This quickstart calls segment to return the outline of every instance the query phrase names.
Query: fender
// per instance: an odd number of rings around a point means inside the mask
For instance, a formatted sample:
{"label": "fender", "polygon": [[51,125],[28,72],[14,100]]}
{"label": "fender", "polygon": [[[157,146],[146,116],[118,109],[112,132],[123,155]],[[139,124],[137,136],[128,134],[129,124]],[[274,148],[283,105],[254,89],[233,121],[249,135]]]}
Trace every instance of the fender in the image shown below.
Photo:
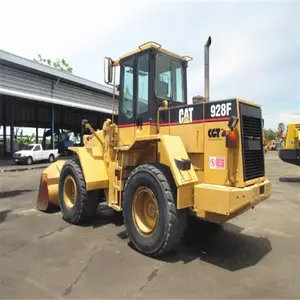
{"label": "fender", "polygon": [[170,169],[177,187],[177,209],[189,207],[193,205],[193,193],[194,185],[198,182],[198,178],[196,173],[190,160],[183,143],[180,137],[178,136],[161,135],[160,140],[158,143],[159,158],[159,162],[168,166]]}
{"label": "fender", "polygon": [[183,143],[180,137],[176,136],[162,135],[158,134],[158,135],[149,136],[136,138],[131,145],[117,148],[124,152],[137,150],[141,144],[144,148],[148,144],[155,142],[157,146],[158,155],[156,161],[169,167],[171,171],[174,180],[177,187],[177,207],[178,209],[190,207],[193,205],[193,193],[194,185],[198,182],[198,178],[193,166],[190,162],[189,157],[186,151]]}
{"label": "fender", "polygon": [[88,191],[93,190],[100,189],[104,189],[109,187],[108,171],[107,170],[106,165],[103,159],[102,151],[100,151],[99,147],[93,147],[89,148],[85,147],[69,147],[68,149],[76,153],[79,159],[86,184],[86,188]]}

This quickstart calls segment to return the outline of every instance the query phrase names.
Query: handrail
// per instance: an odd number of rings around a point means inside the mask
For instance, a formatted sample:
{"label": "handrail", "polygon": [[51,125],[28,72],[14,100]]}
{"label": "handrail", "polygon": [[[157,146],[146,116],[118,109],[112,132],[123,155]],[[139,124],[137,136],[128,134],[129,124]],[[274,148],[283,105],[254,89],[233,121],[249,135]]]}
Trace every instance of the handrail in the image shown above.
{"label": "handrail", "polygon": [[85,128],[89,129],[96,138],[100,143],[103,147],[103,142],[97,134],[91,125],[87,122],[85,121],[87,120],[83,120],[82,123],[83,124]]}
{"label": "handrail", "polygon": [[165,110],[169,109],[168,108],[168,102],[169,101],[165,100],[161,103],[163,103],[163,106],[159,107],[157,111],[157,133],[159,133],[159,127],[160,129],[159,124],[160,126],[159,117],[160,111]]}
{"label": "handrail", "polygon": [[141,48],[147,45],[150,44],[156,45],[158,49],[162,47],[161,44],[158,43],[154,41],[149,41],[144,43],[141,45],[137,47],[141,50],[143,49]]}

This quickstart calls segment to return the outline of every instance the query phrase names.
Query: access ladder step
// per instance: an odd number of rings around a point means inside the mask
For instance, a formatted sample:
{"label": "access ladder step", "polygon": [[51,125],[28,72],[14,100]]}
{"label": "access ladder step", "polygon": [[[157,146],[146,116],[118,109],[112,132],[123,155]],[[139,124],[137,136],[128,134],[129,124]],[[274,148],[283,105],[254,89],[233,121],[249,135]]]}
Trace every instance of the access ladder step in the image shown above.
{"label": "access ladder step", "polygon": [[121,186],[117,184],[113,184],[114,189],[120,191],[121,191]]}
{"label": "access ladder step", "polygon": [[113,204],[111,204],[110,207],[117,211],[122,211],[122,208],[120,206]]}

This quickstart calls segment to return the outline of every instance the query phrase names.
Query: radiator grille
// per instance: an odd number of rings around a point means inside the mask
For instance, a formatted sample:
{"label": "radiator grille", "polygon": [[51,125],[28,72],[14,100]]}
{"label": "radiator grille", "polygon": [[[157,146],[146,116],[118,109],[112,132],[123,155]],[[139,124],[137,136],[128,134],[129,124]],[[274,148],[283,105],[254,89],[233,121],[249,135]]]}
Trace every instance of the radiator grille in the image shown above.
{"label": "radiator grille", "polygon": [[[258,117],[250,116],[245,113],[248,110],[244,109],[241,109],[241,120],[242,142],[243,159],[244,173],[244,180],[247,181],[257,178],[265,176],[264,153],[263,143],[262,124],[262,119]],[[251,110],[252,114],[259,115],[261,109],[252,107]],[[259,111],[259,113],[254,113],[254,109]]]}

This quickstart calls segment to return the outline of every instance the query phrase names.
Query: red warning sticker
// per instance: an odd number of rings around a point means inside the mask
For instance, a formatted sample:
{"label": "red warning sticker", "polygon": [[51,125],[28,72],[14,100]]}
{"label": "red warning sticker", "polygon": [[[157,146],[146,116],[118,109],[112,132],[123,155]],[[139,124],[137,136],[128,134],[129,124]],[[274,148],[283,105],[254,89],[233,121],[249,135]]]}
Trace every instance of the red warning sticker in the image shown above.
{"label": "red warning sticker", "polygon": [[210,169],[225,169],[225,157],[210,157],[209,159],[210,165]]}

